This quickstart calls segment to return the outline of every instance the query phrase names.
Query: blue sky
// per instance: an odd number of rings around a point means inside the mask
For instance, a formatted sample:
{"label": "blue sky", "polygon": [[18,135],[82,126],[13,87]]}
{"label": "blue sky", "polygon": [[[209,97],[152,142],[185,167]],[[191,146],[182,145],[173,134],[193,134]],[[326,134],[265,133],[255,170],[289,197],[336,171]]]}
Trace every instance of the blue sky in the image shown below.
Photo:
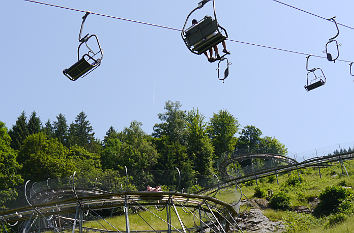
{"label": "blue sky", "polygon": [[[231,52],[230,59],[232,63],[230,77],[223,83],[217,79],[216,63],[210,64],[204,57],[191,54],[185,46],[178,32],[92,15],[88,17],[84,32],[98,35],[104,52],[104,58],[100,67],[85,78],[72,82],[62,74],[62,70],[75,63],[78,35],[82,13],[39,5],[19,0],[4,0],[0,19],[2,31],[0,41],[2,46],[1,67],[1,95],[2,103],[0,118],[10,129],[22,111],[29,114],[35,110],[43,121],[54,120],[59,113],[64,114],[70,124],[81,110],[86,113],[98,138],[102,139],[110,125],[121,131],[133,120],[142,121],[144,132],[151,133],[154,124],[159,122],[157,114],[163,112],[166,100],[180,101],[184,110],[196,108],[208,119],[221,109],[226,109],[237,118],[242,126],[253,125],[261,129],[264,135],[277,138],[288,147],[291,153],[299,153],[346,144],[354,145],[353,133],[354,129],[353,119],[354,79],[349,73],[349,63],[338,62],[332,63],[324,59],[310,58],[310,67],[322,67],[327,79],[326,85],[308,93],[304,88],[306,81],[306,56],[282,52],[228,41],[228,48]],[[333,23],[295,10],[270,0],[216,0],[219,23],[228,30],[230,39],[275,47],[324,56],[325,45],[330,37],[334,36],[336,31]],[[187,15],[197,5],[198,1],[184,0],[154,0],[150,1],[132,0],[127,1],[115,0],[43,0],[43,2],[120,17],[178,28],[182,28]],[[353,12],[354,2],[346,0],[308,0],[304,1],[282,0],[284,2],[328,18],[335,16],[339,23],[354,26]],[[354,30],[340,26],[340,59],[354,61]],[[195,17],[212,14],[210,2]]]}

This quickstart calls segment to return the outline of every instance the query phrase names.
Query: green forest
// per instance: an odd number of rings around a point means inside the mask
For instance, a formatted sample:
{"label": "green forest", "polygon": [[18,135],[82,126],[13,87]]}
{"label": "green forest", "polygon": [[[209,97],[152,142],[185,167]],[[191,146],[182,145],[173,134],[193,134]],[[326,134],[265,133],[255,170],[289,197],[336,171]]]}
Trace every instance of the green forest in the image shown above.
{"label": "green forest", "polygon": [[[40,118],[35,111],[28,115],[23,111],[18,117],[14,125],[8,128],[4,123],[0,121],[0,207],[5,208],[6,203],[16,198],[18,191],[16,187],[23,187],[25,181],[43,181],[49,178],[55,179],[68,177],[75,172],[80,177],[85,177],[88,181],[96,179],[122,181],[128,178],[129,182],[122,182],[132,190],[145,190],[147,185],[162,185],[166,191],[180,188],[191,191],[195,186],[202,187],[207,186],[212,177],[218,173],[218,160],[231,153],[270,153],[287,155],[287,148],[280,142],[276,138],[262,135],[262,131],[255,126],[249,125],[241,127],[236,117],[226,110],[221,110],[215,113],[208,121],[198,109],[183,110],[180,102],[166,101],[163,112],[158,114],[156,123],[153,127],[152,133],[148,134],[143,131],[141,122],[133,121],[120,132],[110,126],[103,139],[96,138],[94,130],[85,112],[80,112],[72,123],[68,123],[64,114],[59,113],[53,121],[42,122]],[[112,192],[116,188],[106,183],[105,188]],[[177,176],[178,172],[183,175],[180,180]]]}

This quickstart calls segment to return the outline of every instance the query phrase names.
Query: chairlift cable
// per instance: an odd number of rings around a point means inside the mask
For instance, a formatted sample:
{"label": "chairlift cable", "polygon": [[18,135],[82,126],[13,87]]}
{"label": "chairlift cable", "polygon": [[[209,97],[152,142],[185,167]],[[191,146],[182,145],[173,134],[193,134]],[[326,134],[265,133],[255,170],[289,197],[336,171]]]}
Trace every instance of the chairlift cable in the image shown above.
{"label": "chairlift cable", "polygon": [[155,24],[145,22],[141,21],[134,20],[125,18],[112,16],[104,14],[81,10],[67,7],[51,4],[37,1],[31,0],[24,0],[24,1],[33,3],[47,6],[54,7],[67,10],[84,13],[90,12],[90,14],[105,17],[120,20],[136,23],[162,28],[170,30],[179,31],[181,31],[182,30],[166,26]]}
{"label": "chairlift cable", "polygon": [[[227,39],[227,40],[232,42],[244,44],[259,47],[264,48],[271,49],[284,52],[290,53],[307,56],[311,55],[311,56],[324,59],[327,59],[327,57],[323,56],[306,53],[292,50],[279,48],[265,45],[248,42],[240,41],[239,40]],[[352,61],[340,59],[336,60],[342,62],[347,63],[351,63]]]}
{"label": "chairlift cable", "polygon": [[[289,53],[301,55],[308,56],[310,55],[314,57],[323,59],[327,59],[327,57],[318,55],[301,52],[292,50],[269,46],[250,42],[246,42],[232,39],[226,39],[231,42],[237,43],[264,48],[280,51]],[[169,30],[177,31],[181,32],[183,30],[167,26],[156,24],[146,22],[130,19],[102,14],[100,13],[90,12],[90,14],[109,18],[119,20],[135,23],[141,24],[149,26],[156,27]],[[33,3],[47,6],[54,7],[67,10],[84,13],[89,12],[87,11],[81,10],[62,6],[46,3],[41,2],[33,0],[24,0],[24,1]],[[347,63],[352,63],[353,61],[339,59],[336,61]],[[272,0],[278,2],[280,2],[276,0]],[[343,25],[338,23],[338,25]],[[326,18],[320,17],[324,19]]]}
{"label": "chairlift cable", "polygon": [[[309,11],[304,10],[289,4],[283,2],[278,0],[270,0],[272,1],[283,5],[291,8],[302,12],[316,17],[327,21],[330,19],[316,14]],[[354,27],[346,25],[341,23],[337,23],[338,25],[354,30]]]}

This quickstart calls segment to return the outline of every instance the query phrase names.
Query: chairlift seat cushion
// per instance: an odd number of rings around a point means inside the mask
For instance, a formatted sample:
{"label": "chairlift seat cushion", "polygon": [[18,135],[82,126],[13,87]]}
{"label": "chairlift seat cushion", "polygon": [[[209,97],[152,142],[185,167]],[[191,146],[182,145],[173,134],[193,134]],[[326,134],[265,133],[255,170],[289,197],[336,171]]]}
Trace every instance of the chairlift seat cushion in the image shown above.
{"label": "chairlift seat cushion", "polygon": [[207,51],[211,48],[217,45],[226,39],[227,38],[220,33],[217,33],[211,37],[204,40],[197,44],[193,47],[193,51],[197,52],[199,55]]}
{"label": "chairlift seat cushion", "polygon": [[189,47],[193,46],[193,50],[200,54],[204,53],[206,51],[210,48],[216,45],[226,39],[227,38],[220,33],[219,34],[217,21],[213,19],[209,16],[205,16],[203,20],[201,20],[198,24],[194,25],[185,31],[185,39]]}
{"label": "chairlift seat cushion", "polygon": [[63,72],[67,77],[73,81],[75,81],[82,76],[95,67],[95,66],[90,64],[85,58],[86,57],[82,57],[81,59],[69,68],[64,70]]}
{"label": "chairlift seat cushion", "polygon": [[325,81],[321,79],[320,80],[311,84],[307,86],[305,86],[305,89],[308,91],[310,91],[319,87],[325,84]]}

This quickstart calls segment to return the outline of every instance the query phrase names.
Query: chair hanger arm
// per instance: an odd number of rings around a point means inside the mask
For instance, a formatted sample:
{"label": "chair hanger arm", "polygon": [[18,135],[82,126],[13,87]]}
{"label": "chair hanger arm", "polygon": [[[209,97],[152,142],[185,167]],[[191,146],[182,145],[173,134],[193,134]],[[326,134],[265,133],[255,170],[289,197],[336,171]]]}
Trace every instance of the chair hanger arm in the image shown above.
{"label": "chair hanger arm", "polygon": [[83,42],[85,39],[90,34],[88,34],[82,38],[82,33],[85,21],[86,21],[87,17],[90,13],[91,12],[86,12],[84,16],[82,17],[82,21],[80,29],[79,38],[79,42]]}

